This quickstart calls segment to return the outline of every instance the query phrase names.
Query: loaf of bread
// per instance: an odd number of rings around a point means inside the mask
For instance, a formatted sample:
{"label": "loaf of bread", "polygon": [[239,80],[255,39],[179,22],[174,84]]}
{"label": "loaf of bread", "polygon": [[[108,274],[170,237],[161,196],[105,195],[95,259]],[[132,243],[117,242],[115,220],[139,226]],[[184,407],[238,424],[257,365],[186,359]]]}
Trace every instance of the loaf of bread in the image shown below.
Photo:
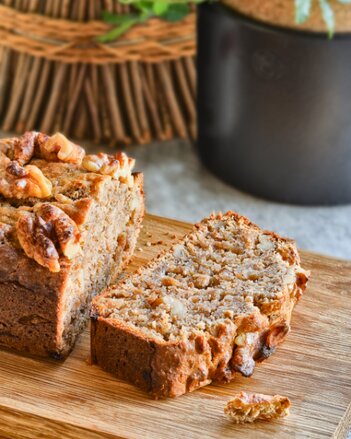
{"label": "loaf of bread", "polygon": [[177,396],[208,384],[212,381],[227,382],[233,379],[237,371],[247,377],[253,373],[255,363],[270,356],[289,331],[292,309],[305,289],[308,273],[301,268],[300,261],[294,242],[261,229],[244,217],[232,212],[224,214],[213,215],[195,226],[193,231],[147,266],[132,274],[94,299],[92,309],[91,349],[93,362],[122,379],[127,380],[153,394],[156,398]]}
{"label": "loaf of bread", "polygon": [[144,211],[142,173],[131,174],[135,162],[123,153],[119,153],[114,156],[105,154],[85,155],[85,151],[58,133],[50,137],[41,133],[29,132],[18,138],[0,140],[0,346],[28,353],[60,359],[68,355],[88,318],[92,297],[116,279],[119,272],[132,256]]}
{"label": "loaf of bread", "polygon": [[227,417],[236,423],[251,423],[260,420],[268,421],[284,417],[289,414],[289,409],[291,404],[289,398],[284,396],[276,395],[273,396],[255,393],[249,393],[241,392],[228,402],[224,410]]}

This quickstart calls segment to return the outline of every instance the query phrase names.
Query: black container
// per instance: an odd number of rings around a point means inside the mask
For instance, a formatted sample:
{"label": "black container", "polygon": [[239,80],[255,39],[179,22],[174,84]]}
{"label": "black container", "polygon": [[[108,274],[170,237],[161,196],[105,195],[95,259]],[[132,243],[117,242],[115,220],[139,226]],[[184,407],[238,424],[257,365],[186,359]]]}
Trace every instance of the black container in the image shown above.
{"label": "black container", "polygon": [[231,9],[220,4],[203,4],[198,9],[198,149],[203,162],[216,174],[229,183],[254,194],[274,200],[292,203],[317,205],[351,203],[351,35],[337,35],[331,41],[325,36],[281,29],[258,23],[234,13]]}

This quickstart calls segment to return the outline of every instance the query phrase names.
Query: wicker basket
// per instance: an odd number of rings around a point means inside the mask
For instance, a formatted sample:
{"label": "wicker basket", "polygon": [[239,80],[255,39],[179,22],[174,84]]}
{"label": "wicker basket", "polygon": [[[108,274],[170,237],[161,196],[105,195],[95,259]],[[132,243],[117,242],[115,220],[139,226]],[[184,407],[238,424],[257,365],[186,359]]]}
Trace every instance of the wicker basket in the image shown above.
{"label": "wicker basket", "polygon": [[195,94],[196,76],[194,59],[196,48],[194,34],[195,13],[190,13],[182,22],[170,23],[155,19],[133,28],[115,42],[104,44],[97,43],[96,37],[107,32],[111,26],[99,20],[103,9],[118,14],[127,13],[130,7],[113,0],[0,0],[0,128],[5,131],[23,131],[35,129],[50,133],[60,130],[70,137],[92,139],[112,143],[148,143],[154,139],[165,140],[173,137],[194,138],[196,130]]}

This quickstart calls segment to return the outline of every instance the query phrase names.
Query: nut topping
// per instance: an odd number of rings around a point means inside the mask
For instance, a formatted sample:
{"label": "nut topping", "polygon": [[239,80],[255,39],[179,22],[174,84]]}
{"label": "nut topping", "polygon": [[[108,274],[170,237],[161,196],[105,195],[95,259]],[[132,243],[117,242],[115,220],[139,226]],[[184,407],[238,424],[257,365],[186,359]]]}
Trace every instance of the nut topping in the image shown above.
{"label": "nut topping", "polygon": [[34,155],[36,139],[39,133],[33,131],[31,132],[27,132],[22,136],[18,138],[14,141],[13,150],[13,160],[15,160],[22,166],[30,161]]}
{"label": "nut topping", "polygon": [[11,161],[5,154],[0,151],[0,173],[1,171],[1,170],[5,169],[10,162]]}
{"label": "nut topping", "polygon": [[135,164],[135,160],[130,158],[123,152],[119,152],[114,156],[103,153],[85,156],[82,165],[85,170],[111,176],[112,178],[117,179],[124,183],[132,184],[132,177],[131,172]]}
{"label": "nut topping", "polygon": [[43,219],[33,214],[27,214],[20,217],[16,224],[17,235],[20,243],[24,251],[28,257],[34,259],[39,264],[47,268],[52,272],[60,272],[59,255],[54,244],[50,238],[51,230],[45,223]]}
{"label": "nut topping", "polygon": [[80,251],[80,246],[79,242],[80,238],[80,232],[75,222],[61,209],[49,203],[43,203],[43,204],[35,206],[34,210],[45,222],[53,231],[56,238],[60,246],[62,253],[69,259],[71,259],[77,255]]}
{"label": "nut topping", "polygon": [[80,236],[79,230],[73,220],[59,208],[48,203],[44,203],[34,206],[35,212],[21,215],[16,224],[16,229],[19,241],[24,251],[28,257],[33,259],[39,264],[47,268],[53,272],[59,272],[60,268],[59,259],[60,259],[59,250],[69,259],[73,258],[80,250],[80,246],[79,242]]}
{"label": "nut topping", "polygon": [[83,168],[88,171],[93,172],[99,173],[105,175],[109,175],[115,178],[116,176],[118,179],[118,173],[120,166],[119,161],[114,157],[110,155],[103,153],[97,153],[99,154],[86,155],[82,163]]}
{"label": "nut topping", "polygon": [[41,198],[45,198],[51,195],[52,191],[52,183],[47,179],[39,168],[33,165],[22,166],[16,161],[12,161],[0,158],[0,194],[7,198],[15,198],[20,199],[32,197]]}
{"label": "nut topping", "polygon": [[61,202],[63,196],[56,196],[56,199],[60,202],[56,204],[61,209],[73,220],[76,225],[82,225],[86,221],[90,206],[94,202],[90,198],[86,198],[78,200],[73,202],[69,199],[70,202]]}
{"label": "nut topping", "polygon": [[19,138],[13,137],[11,138],[4,138],[0,139],[0,155],[2,154],[7,155],[11,154],[14,148],[14,145],[18,139]]}
{"label": "nut topping", "polygon": [[10,225],[2,222],[0,222],[0,242],[6,238],[13,230],[13,226]]}
{"label": "nut topping", "polygon": [[40,156],[44,159],[48,161],[60,161],[74,164],[81,165],[83,159],[85,155],[84,149],[70,141],[61,133],[57,133],[50,137],[49,137],[41,133],[37,137],[37,143],[40,150]]}

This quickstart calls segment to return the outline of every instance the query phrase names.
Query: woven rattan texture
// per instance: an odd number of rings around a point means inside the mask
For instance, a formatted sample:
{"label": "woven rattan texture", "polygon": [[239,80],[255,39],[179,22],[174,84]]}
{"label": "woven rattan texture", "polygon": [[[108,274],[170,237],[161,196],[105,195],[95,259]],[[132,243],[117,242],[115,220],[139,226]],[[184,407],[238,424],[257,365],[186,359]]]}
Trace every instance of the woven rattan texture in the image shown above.
{"label": "woven rattan texture", "polygon": [[131,29],[116,41],[106,44],[97,43],[96,37],[107,32],[112,27],[99,19],[103,10],[118,14],[130,12],[130,7],[121,4],[116,0],[27,0],[0,0],[0,129],[21,132],[34,129],[50,133],[60,131],[75,139],[90,139],[115,145],[134,143],[147,143],[157,139],[164,140],[174,137],[196,138],[196,118],[195,101],[196,97],[195,40],[195,13],[190,13],[182,22],[172,23],[154,19]]}
{"label": "woven rattan texture", "polygon": [[100,21],[76,22],[68,20],[52,18],[37,14],[19,12],[14,9],[0,4],[0,44],[31,55],[45,58],[45,59],[70,63],[79,62],[86,62],[99,64],[132,61],[159,62],[186,56],[191,56],[195,54],[194,20],[195,14],[193,13],[180,22],[171,23],[153,18],[141,26],[135,26],[115,42],[107,44],[100,44],[96,41],[96,37],[105,33],[112,27]]}

